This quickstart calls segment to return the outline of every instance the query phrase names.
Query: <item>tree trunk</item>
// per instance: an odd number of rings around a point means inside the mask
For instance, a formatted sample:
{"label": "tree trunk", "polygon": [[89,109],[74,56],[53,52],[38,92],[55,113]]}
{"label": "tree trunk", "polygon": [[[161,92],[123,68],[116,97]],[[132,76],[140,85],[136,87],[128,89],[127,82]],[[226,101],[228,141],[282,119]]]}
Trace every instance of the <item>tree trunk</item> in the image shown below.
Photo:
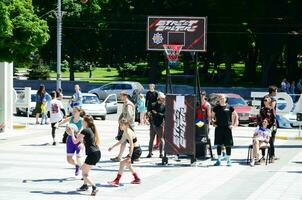
{"label": "tree trunk", "polygon": [[275,76],[276,74],[277,73],[272,73],[272,67],[274,63],[276,60],[276,55],[269,53],[265,53],[263,59],[262,71],[261,78],[261,85],[265,87],[266,87],[271,83],[274,78],[271,76]]}
{"label": "tree trunk", "polygon": [[74,65],[74,61],[72,58],[70,61],[69,71],[70,73],[70,81],[74,81],[75,79],[74,71],[75,73]]}
{"label": "tree trunk", "polygon": [[297,80],[299,78],[299,74],[297,73],[298,69],[298,63],[297,56],[298,52],[297,47],[297,43],[298,43],[296,39],[294,38],[288,38],[287,49],[287,57],[286,64],[288,71],[287,77],[289,81],[293,80]]}
{"label": "tree trunk", "polygon": [[224,82],[225,86],[229,86],[231,84],[232,72],[232,55],[228,54],[225,57],[225,66],[226,68],[224,76]]}
{"label": "tree trunk", "polygon": [[190,75],[190,63],[191,57],[189,52],[184,52],[184,63],[183,67],[184,65],[183,71],[184,69],[184,74],[188,75],[189,73]]}
{"label": "tree trunk", "polygon": [[255,81],[256,73],[256,66],[258,54],[258,50],[255,48],[253,48],[251,47],[248,52],[245,61],[245,66],[244,77],[246,81]]}
{"label": "tree trunk", "polygon": [[159,62],[158,60],[158,56],[155,54],[158,52],[150,52],[149,57],[148,55],[149,60],[148,58],[149,74],[149,83],[157,83],[157,81],[159,81],[161,77],[160,70]]}

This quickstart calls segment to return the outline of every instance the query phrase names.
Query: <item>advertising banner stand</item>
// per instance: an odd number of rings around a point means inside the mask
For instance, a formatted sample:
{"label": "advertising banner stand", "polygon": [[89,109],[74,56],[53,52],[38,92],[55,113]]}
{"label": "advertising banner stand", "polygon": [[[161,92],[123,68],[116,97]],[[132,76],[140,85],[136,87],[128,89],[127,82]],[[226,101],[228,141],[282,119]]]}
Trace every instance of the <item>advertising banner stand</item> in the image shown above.
{"label": "advertising banner stand", "polygon": [[166,97],[165,123],[165,152],[164,156],[162,160],[162,164],[167,164],[168,162],[167,154],[170,155],[181,155],[183,154],[188,155],[192,163],[196,161],[195,152],[195,110],[196,100],[195,95],[187,95],[167,94]]}

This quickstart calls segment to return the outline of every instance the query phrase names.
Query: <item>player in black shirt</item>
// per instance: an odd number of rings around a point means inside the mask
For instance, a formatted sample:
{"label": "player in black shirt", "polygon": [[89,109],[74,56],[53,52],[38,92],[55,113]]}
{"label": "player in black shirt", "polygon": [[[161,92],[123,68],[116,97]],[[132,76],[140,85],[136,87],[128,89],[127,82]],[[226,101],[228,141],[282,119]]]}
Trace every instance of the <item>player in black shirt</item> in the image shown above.
{"label": "player in black shirt", "polygon": [[101,157],[101,153],[99,148],[98,145],[100,144],[100,140],[98,132],[94,123],[93,117],[91,116],[84,116],[83,121],[83,129],[76,139],[73,133],[72,135],[72,139],[75,144],[76,144],[81,141],[83,141],[85,146],[86,154],[87,156],[85,162],[82,166],[82,173],[84,180],[84,184],[77,190],[81,191],[85,191],[88,190],[88,185],[89,183],[92,187],[92,191],[91,196],[95,196],[98,191],[97,187],[96,186],[89,175],[91,168],[94,165],[99,161]]}
{"label": "player in black shirt", "polygon": [[212,113],[213,124],[215,128],[215,136],[214,145],[217,145],[217,150],[218,158],[215,164],[215,166],[220,166],[221,164],[221,157],[222,146],[223,144],[226,148],[227,160],[227,166],[231,166],[232,163],[230,159],[231,153],[231,148],[233,145],[232,128],[237,126],[238,124],[238,116],[236,112],[233,107],[228,107],[227,105],[227,101],[226,96],[222,94],[219,98],[219,104],[213,108],[213,115]]}

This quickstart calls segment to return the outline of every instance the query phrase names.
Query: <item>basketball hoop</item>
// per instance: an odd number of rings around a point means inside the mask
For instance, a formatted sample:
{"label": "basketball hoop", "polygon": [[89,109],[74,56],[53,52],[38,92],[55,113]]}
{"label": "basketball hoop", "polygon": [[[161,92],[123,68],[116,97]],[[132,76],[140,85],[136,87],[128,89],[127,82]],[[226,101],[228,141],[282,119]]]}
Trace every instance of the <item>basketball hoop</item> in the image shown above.
{"label": "basketball hoop", "polygon": [[170,65],[176,65],[178,63],[179,55],[183,46],[184,45],[172,44],[164,44],[163,46],[165,50],[166,55]]}

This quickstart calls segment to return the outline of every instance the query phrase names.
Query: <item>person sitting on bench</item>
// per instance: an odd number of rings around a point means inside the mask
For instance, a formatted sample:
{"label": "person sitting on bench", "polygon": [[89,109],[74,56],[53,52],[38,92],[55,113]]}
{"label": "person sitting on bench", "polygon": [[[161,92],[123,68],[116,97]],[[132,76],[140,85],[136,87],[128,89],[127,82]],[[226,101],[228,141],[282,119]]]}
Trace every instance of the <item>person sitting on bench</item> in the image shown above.
{"label": "person sitting on bench", "polygon": [[260,165],[259,154],[260,147],[267,144],[269,142],[271,131],[267,127],[269,123],[269,121],[266,117],[262,122],[262,124],[258,127],[257,127],[253,136],[253,152],[251,161],[250,165],[252,166],[256,165]]}

